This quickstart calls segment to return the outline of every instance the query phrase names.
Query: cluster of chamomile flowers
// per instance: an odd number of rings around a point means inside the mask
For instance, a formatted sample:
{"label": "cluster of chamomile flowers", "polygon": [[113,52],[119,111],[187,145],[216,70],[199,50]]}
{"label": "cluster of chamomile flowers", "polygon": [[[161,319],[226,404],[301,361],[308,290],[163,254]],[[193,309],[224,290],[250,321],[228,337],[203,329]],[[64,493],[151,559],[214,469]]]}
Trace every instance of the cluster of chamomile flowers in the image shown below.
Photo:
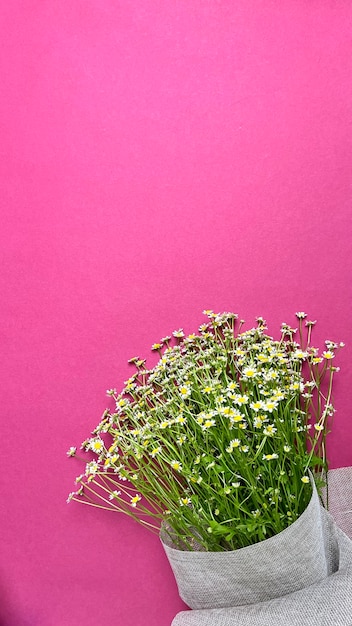
{"label": "cluster of chamomile flowers", "polygon": [[[310,471],[326,469],[325,440],[329,420],[334,413],[331,396],[333,375],[338,369],[331,364],[341,345],[327,340],[324,352],[310,345],[313,322],[304,322],[305,313],[296,313],[299,329],[282,324],[280,340],[275,340],[266,334],[266,324],[264,318],[257,318],[257,327],[242,331],[243,322],[233,313],[216,314],[207,310],[208,323],[199,326],[199,332],[187,335],[180,328],[151,347],[161,356],[154,368],[146,369],[146,360],[135,357],[129,361],[137,368],[120,393],[111,388],[107,393],[114,403],[114,409],[107,409],[91,437],[82,444],[83,450],[94,453],[94,458],[86,462],[84,473],[77,477],[78,489],[67,498],[123,512],[156,530],[165,519],[178,537],[185,538],[194,532],[199,542],[207,549],[229,549],[249,544],[277,533],[295,520],[301,514],[311,497]],[[77,456],[76,447],[68,451],[68,456]],[[160,521],[155,526],[150,522],[153,518]]]}

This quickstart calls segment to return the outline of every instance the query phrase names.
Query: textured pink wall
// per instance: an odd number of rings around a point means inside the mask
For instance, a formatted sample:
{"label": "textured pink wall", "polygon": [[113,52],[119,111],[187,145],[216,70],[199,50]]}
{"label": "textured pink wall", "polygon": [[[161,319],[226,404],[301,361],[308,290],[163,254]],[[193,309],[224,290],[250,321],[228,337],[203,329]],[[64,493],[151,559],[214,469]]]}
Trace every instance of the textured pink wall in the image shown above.
{"label": "textured pink wall", "polygon": [[316,338],[344,340],[347,346],[339,359],[341,371],[335,388],[336,420],[329,451],[333,467],[352,464],[352,437],[349,392],[351,388],[351,313],[352,9],[350,1],[190,0],[75,0],[17,0],[1,3],[1,145],[1,269],[2,417],[0,620],[3,626],[64,626],[113,624],[124,626],[168,626],[182,604],[158,539],[127,519],[65,501],[82,466],[65,456],[69,445],[80,445],[98,421],[106,405],[105,389],[119,387],[128,374],[127,359],[136,354],[148,357],[150,344],[181,325],[190,332],[203,322],[202,309],[233,310],[252,323],[256,314],[265,316],[273,333],[282,321],[293,323],[296,310],[305,310],[317,321]]}

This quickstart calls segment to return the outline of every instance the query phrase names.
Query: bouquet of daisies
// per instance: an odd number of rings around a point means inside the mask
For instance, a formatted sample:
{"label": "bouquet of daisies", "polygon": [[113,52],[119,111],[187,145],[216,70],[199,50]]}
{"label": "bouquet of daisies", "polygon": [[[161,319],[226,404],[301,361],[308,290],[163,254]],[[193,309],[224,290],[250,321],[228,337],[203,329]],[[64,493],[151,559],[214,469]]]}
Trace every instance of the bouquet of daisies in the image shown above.
{"label": "bouquet of daisies", "polygon": [[[77,477],[77,490],[69,495],[68,501],[75,500],[127,514],[154,531],[168,534],[175,546],[184,550],[229,551],[251,545],[276,535],[296,521],[306,508],[312,496],[311,474],[319,491],[325,483],[327,464],[325,444],[334,410],[332,402],[332,389],[335,372],[334,357],[342,345],[328,340],[322,353],[310,342],[315,321],[307,321],[304,312],[297,313],[297,329],[282,323],[280,339],[275,340],[268,335],[265,320],[257,317],[255,328],[245,331],[236,314],[205,311],[207,322],[201,325],[197,333],[186,336],[181,328],[151,347],[161,356],[154,368],[148,369],[144,360],[137,357],[130,360],[136,370],[119,393],[114,388],[107,392],[115,405],[105,411],[100,422],[81,448],[94,455],[86,463],[84,473]],[[68,451],[69,456],[78,455],[75,447]]]}
{"label": "bouquet of daisies", "polygon": [[[91,457],[85,461],[85,472],[76,478],[77,488],[67,499],[124,513],[159,534],[182,598],[192,610],[179,612],[171,626],[267,626],[280,623],[290,626],[350,626],[352,611],[352,511],[351,468],[335,470],[333,497],[335,518],[345,529],[346,535],[326,509],[328,500],[326,441],[334,413],[332,390],[336,368],[334,358],[343,344],[327,340],[321,351],[311,343],[314,321],[307,321],[305,312],[297,312],[297,329],[282,323],[279,340],[268,335],[265,320],[259,317],[254,328],[246,331],[236,314],[205,311],[208,319],[195,334],[185,335],[181,328],[152,346],[161,358],[151,370],[139,356],[130,360],[136,369],[119,394],[114,388],[107,392],[114,404],[104,412],[101,421],[82,447]],[[78,451],[72,446],[67,455],[76,456]]]}

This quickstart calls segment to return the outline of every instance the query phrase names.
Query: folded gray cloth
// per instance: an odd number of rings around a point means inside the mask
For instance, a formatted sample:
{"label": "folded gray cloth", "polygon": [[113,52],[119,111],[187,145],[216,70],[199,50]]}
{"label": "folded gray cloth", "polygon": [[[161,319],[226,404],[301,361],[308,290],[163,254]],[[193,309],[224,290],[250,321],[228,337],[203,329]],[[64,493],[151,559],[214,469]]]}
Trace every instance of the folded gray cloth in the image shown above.
{"label": "folded gray cloth", "polygon": [[279,534],[257,544],[231,552],[191,552],[175,549],[165,535],[161,536],[164,548],[175,576],[181,598],[194,610],[178,613],[171,626],[276,626],[281,624],[287,626],[352,626],[352,467],[329,471],[329,513],[321,505],[315,488],[310,503],[301,517]]}

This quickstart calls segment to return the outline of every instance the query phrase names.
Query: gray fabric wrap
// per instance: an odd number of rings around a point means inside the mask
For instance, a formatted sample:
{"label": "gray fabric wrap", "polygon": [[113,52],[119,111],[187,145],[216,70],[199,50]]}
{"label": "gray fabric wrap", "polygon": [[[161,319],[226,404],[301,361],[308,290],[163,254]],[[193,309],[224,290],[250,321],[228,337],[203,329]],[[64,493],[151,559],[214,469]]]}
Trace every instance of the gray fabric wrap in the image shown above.
{"label": "gray fabric wrap", "polygon": [[302,626],[352,626],[352,467],[329,471],[329,514],[321,505],[315,489],[308,507],[298,520],[276,536],[251,546],[230,552],[192,552],[175,549],[165,535],[161,535],[163,546],[175,576],[180,596],[192,610],[179,613],[172,622],[172,626]]}

